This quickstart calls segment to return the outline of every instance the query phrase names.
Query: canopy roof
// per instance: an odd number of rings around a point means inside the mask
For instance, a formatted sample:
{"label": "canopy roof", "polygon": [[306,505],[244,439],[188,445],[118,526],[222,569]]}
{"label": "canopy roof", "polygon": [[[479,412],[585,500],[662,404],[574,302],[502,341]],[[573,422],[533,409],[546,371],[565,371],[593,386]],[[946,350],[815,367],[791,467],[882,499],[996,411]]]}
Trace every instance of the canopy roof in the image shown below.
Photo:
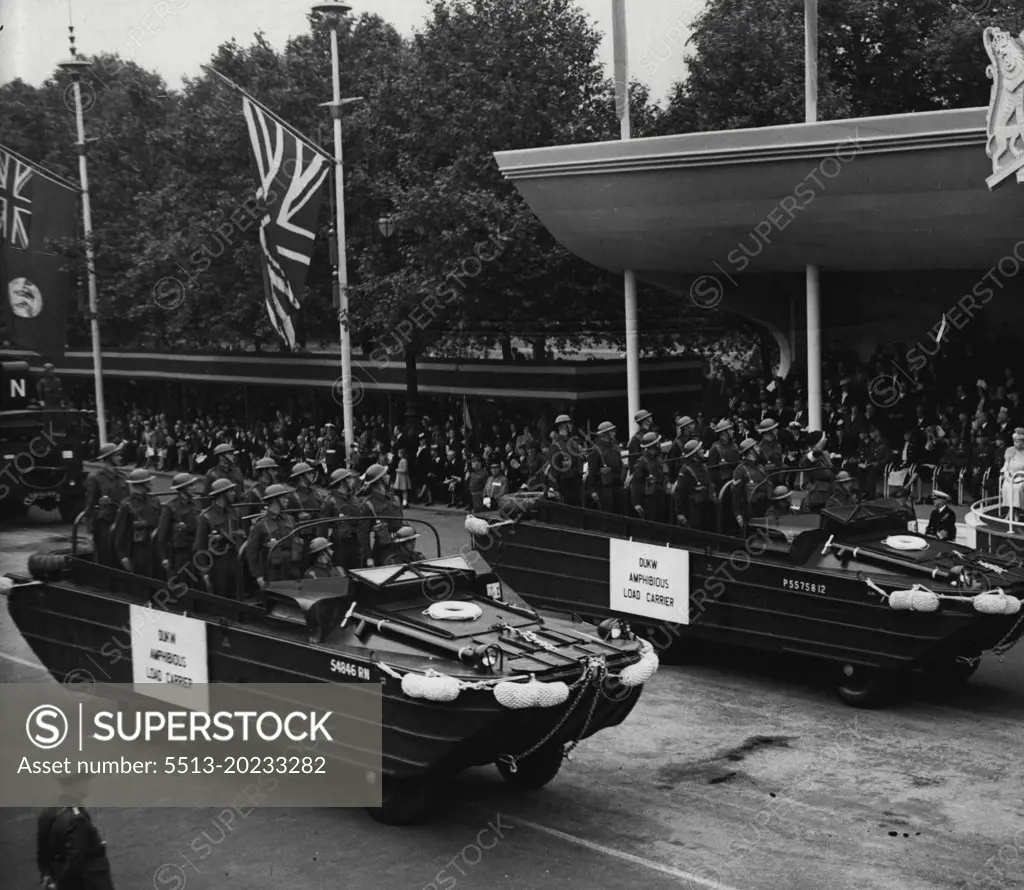
{"label": "canopy roof", "polygon": [[617,272],[632,269],[642,276],[664,280],[666,273],[681,274],[801,271],[809,263],[834,271],[877,271],[937,269],[991,269],[1024,234],[1024,193],[1012,177],[992,192],[985,183],[993,168],[986,154],[986,108],[974,108],[502,152],[495,154],[502,173],[512,180],[536,215],[563,246],[593,264]]}

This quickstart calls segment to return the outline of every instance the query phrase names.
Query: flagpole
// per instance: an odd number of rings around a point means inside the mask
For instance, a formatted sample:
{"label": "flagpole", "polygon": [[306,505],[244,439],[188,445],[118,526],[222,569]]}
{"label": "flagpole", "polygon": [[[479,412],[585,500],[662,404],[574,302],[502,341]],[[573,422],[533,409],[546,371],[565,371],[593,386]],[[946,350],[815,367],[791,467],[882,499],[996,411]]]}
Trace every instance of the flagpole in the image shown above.
{"label": "flagpole", "polygon": [[[630,436],[636,435],[639,428],[634,419],[640,408],[639,365],[639,341],[636,278],[634,270],[624,270],[624,303],[628,420]],[[630,103],[629,98],[629,76],[625,0],[612,0],[615,94],[616,110],[620,123],[620,139],[627,142],[631,137]]]}
{"label": "flagpole", "polygon": [[315,4],[312,11],[327,15],[330,28],[332,67],[332,79],[333,101],[329,104],[333,121],[335,202],[336,218],[335,226],[337,249],[337,302],[341,359],[341,374],[346,458],[350,458],[355,441],[352,384],[351,342],[348,321],[349,304],[348,293],[343,165],[342,118],[343,106],[353,99],[342,102],[340,90],[340,66],[338,33],[341,17],[351,11],[351,7],[341,2]]}
{"label": "flagpole", "polygon": [[85,136],[81,92],[81,72],[89,67],[89,63],[77,57],[73,26],[69,26],[69,37],[72,57],[59,65],[62,69],[70,71],[73,83],[78,141],[77,145],[83,214],[83,222],[88,283],[90,324],[91,328],[95,395],[99,442],[101,446],[107,444],[107,434],[103,385],[101,345],[98,318],[98,303],[92,235],[92,225],[86,154],[87,146]]}
{"label": "flagpole", "polygon": [[[818,430],[822,429],[821,354],[821,321],[819,268],[815,265],[807,265],[806,272],[807,396],[808,420],[810,428]],[[805,0],[805,119],[807,123],[817,122],[818,89],[817,52],[818,9],[817,0]]]}

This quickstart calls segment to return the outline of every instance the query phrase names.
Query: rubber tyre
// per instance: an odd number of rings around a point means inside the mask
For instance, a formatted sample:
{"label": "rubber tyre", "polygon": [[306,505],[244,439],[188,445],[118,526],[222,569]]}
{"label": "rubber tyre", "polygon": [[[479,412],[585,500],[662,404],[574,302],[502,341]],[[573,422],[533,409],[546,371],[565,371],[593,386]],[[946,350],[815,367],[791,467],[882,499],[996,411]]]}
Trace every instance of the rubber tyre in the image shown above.
{"label": "rubber tyre", "polygon": [[966,683],[977,671],[980,667],[981,662],[980,658],[975,663],[966,663],[959,661],[955,657],[950,659],[928,663],[924,668],[926,675],[931,682],[938,686],[945,687],[954,687]]}
{"label": "rubber tyre", "polygon": [[58,553],[32,554],[28,559],[27,566],[30,575],[37,580],[52,580],[60,577],[66,565],[66,557]]}
{"label": "rubber tyre", "polygon": [[496,766],[502,777],[510,784],[520,790],[529,791],[540,789],[552,781],[560,770],[564,759],[562,747],[558,745],[545,745],[529,756],[517,762],[516,772],[512,772],[508,764],[502,761],[497,761]]}
{"label": "rubber tyre", "polygon": [[383,781],[382,807],[366,807],[367,813],[378,823],[391,826],[406,826],[422,822],[431,811],[436,798],[436,784],[422,777],[415,777],[403,779],[393,779],[385,777]]}
{"label": "rubber tyre", "polygon": [[884,707],[892,700],[894,687],[893,676],[885,672],[867,669],[858,669],[851,677],[843,677],[835,688],[840,698],[850,706],[865,709],[875,709]]}

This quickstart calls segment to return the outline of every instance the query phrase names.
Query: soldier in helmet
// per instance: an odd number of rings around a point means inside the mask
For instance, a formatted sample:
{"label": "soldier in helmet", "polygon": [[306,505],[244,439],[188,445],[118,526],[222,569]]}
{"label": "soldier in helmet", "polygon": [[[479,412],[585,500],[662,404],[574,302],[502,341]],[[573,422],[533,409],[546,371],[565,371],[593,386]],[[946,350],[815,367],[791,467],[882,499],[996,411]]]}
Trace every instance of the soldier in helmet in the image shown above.
{"label": "soldier in helmet", "polygon": [[100,469],[86,480],[85,516],[91,527],[97,562],[103,565],[116,567],[119,563],[113,547],[112,530],[120,504],[129,495],[124,473],[117,468],[121,462],[121,446],[109,442],[100,449],[96,459],[102,463]]}
{"label": "soldier in helmet", "polygon": [[573,506],[582,506],[582,449],[577,439],[572,436],[572,421],[568,415],[562,414],[557,417],[555,422],[556,434],[547,455],[550,478],[563,503]]}
{"label": "soldier in helmet", "polygon": [[129,496],[122,503],[117,514],[113,530],[114,547],[121,565],[126,571],[152,578],[157,578],[154,561],[153,535],[159,524],[162,504],[150,493],[151,483],[156,477],[144,469],[136,469],[128,476]]}
{"label": "soldier in helmet", "polygon": [[734,471],[732,493],[733,514],[741,532],[750,520],[763,517],[768,505],[769,483],[767,475],[757,462],[757,442],[751,437],[743,440],[739,448],[741,462]]}
{"label": "soldier in helmet", "polygon": [[388,490],[387,469],[380,465],[372,465],[361,478],[362,484],[361,493],[364,497],[362,508],[363,521],[359,523],[358,536],[361,553],[368,566],[381,565],[394,550],[393,537],[403,525],[404,516],[399,500]]}
{"label": "soldier in helmet", "polygon": [[711,446],[708,453],[707,465],[716,493],[731,479],[740,461],[739,451],[733,437],[733,423],[727,419],[723,419],[713,427],[713,432],[719,437]]}
{"label": "soldier in helmet", "polygon": [[716,525],[715,512],[715,493],[709,473],[701,457],[702,443],[695,437],[685,442],[680,452],[679,473],[673,495],[674,510],[678,524],[697,530],[713,531]]}
{"label": "soldier in helmet", "polygon": [[786,485],[779,485],[774,488],[769,498],[769,504],[764,518],[777,525],[781,519],[788,517],[792,515],[792,510],[791,491]]}
{"label": "soldier in helmet", "polygon": [[178,493],[174,499],[163,505],[156,535],[156,549],[158,557],[168,580],[173,580],[191,560],[195,543],[200,509],[195,499],[198,487],[202,480],[187,473],[179,473],[172,479],[171,488]]}
{"label": "soldier in helmet", "polygon": [[362,567],[364,563],[358,539],[358,523],[352,520],[362,515],[362,505],[356,502],[354,495],[354,486],[359,477],[353,470],[346,468],[338,468],[333,471],[330,478],[330,488],[321,508],[321,517],[328,521],[337,518],[347,518],[345,522],[326,522],[322,528],[322,533],[332,541],[332,549],[336,565],[346,570]]}
{"label": "soldier in helmet", "polygon": [[[293,494],[287,506],[288,509],[299,512],[293,514],[298,526],[320,517],[327,494],[315,484],[316,469],[306,462],[298,462],[291,468],[290,481],[294,488]],[[318,532],[316,526],[307,526],[296,534],[301,540],[304,552],[308,551],[309,545]]]}
{"label": "soldier in helmet", "polygon": [[634,468],[630,485],[630,501],[636,516],[649,521],[664,522],[666,510],[666,488],[665,473],[660,459],[661,449],[661,436],[653,431],[643,434],[641,444],[644,450]]}
{"label": "soldier in helmet", "polygon": [[766,418],[757,425],[757,432],[760,437],[758,446],[765,470],[772,478],[783,466],[783,450],[778,438],[778,422],[770,418]]}
{"label": "soldier in helmet", "polygon": [[228,478],[236,488],[236,497],[241,497],[244,492],[244,478],[236,462],[236,450],[233,445],[225,443],[215,446],[214,455],[217,464],[206,474],[205,494],[209,494],[210,489],[215,481],[220,478]]}
{"label": "soldier in helmet", "polygon": [[419,538],[419,534],[415,533],[414,529],[408,526],[404,526],[399,529],[394,538],[395,548],[385,561],[386,565],[408,564],[414,562],[421,561],[425,559],[422,553],[414,549],[414,542]]}
{"label": "soldier in helmet", "polygon": [[670,484],[677,483],[683,462],[682,454],[688,442],[696,437],[696,422],[688,415],[681,415],[676,418],[676,436],[670,447],[666,463],[666,475]]}
{"label": "soldier in helmet", "polygon": [[826,504],[826,508],[832,508],[852,505],[856,503],[856,497],[852,490],[853,479],[849,472],[842,470],[836,475],[832,494]]}
{"label": "soldier in helmet", "polygon": [[616,428],[610,421],[604,421],[598,427],[596,441],[588,457],[588,468],[586,482],[588,506],[600,510],[621,515],[625,514],[624,468],[621,453],[615,438]]}
{"label": "soldier in helmet", "polygon": [[653,423],[653,415],[648,410],[640,410],[633,417],[639,431],[630,439],[627,448],[628,455],[627,460],[628,471],[630,474],[634,473],[637,464],[646,451],[643,445],[643,438],[652,431]]}
{"label": "soldier in helmet", "polygon": [[246,558],[250,572],[262,590],[269,583],[274,581],[291,580],[298,575],[303,546],[299,536],[290,534],[295,530],[295,521],[283,510],[293,491],[286,486],[278,483],[268,487],[264,495],[266,512],[253,526],[246,544]]}
{"label": "soldier in helmet", "polygon": [[64,392],[60,378],[56,375],[54,366],[51,362],[43,365],[43,371],[36,386],[38,400],[43,404],[46,409],[59,409],[65,406]]}
{"label": "soldier in helmet", "polygon": [[315,537],[309,546],[309,553],[312,563],[305,573],[304,577],[311,580],[315,579],[341,576],[342,572],[334,563],[334,557],[330,541],[323,537]]}
{"label": "soldier in helmet", "polygon": [[236,506],[232,502],[236,488],[230,479],[223,478],[215,481],[209,491],[210,505],[199,515],[193,560],[203,577],[204,583],[209,591],[223,596],[236,597],[240,589],[238,571],[238,550],[245,538],[242,519]]}
{"label": "soldier in helmet", "polygon": [[84,780],[81,774],[59,777],[62,788],[59,797],[59,806],[43,810],[38,817],[36,855],[42,886],[56,890],[113,890],[112,875],[105,844],[90,814],[84,807]]}
{"label": "soldier in helmet", "polygon": [[256,481],[248,490],[245,495],[245,504],[260,505],[267,487],[274,484],[279,466],[272,457],[263,457],[254,462],[253,470],[256,475]]}

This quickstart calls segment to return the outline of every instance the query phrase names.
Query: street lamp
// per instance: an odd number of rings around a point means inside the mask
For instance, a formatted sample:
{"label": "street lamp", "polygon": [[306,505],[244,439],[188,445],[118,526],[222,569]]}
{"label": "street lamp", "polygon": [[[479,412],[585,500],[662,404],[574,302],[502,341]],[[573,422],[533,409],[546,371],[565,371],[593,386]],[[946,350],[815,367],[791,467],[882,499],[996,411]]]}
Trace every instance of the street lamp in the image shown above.
{"label": "street lamp", "polygon": [[77,57],[74,42],[73,28],[69,26],[71,51],[71,58],[59,64],[60,69],[70,72],[73,83],[78,141],[76,145],[78,151],[83,213],[83,223],[88,281],[90,323],[91,327],[95,393],[97,420],[100,446],[107,443],[105,405],[102,378],[102,367],[100,334],[98,320],[98,304],[92,235],[91,207],[88,182],[86,152],[87,145],[85,137],[81,90],[81,73],[90,67],[89,63]]}
{"label": "street lamp", "polygon": [[395,217],[390,214],[379,219],[377,223],[380,233],[386,238],[390,238],[394,233],[396,229],[396,224]]}
{"label": "street lamp", "polygon": [[353,410],[351,342],[347,316],[349,311],[344,203],[342,124],[342,113],[344,106],[359,99],[341,100],[338,32],[341,20],[353,8],[343,2],[327,2],[314,5],[311,11],[324,15],[329,23],[331,36],[333,101],[323,104],[330,108],[333,121],[335,168],[337,261],[336,275],[338,288],[337,308],[339,315],[339,328],[341,352],[343,409],[346,455],[350,455],[355,442]]}

